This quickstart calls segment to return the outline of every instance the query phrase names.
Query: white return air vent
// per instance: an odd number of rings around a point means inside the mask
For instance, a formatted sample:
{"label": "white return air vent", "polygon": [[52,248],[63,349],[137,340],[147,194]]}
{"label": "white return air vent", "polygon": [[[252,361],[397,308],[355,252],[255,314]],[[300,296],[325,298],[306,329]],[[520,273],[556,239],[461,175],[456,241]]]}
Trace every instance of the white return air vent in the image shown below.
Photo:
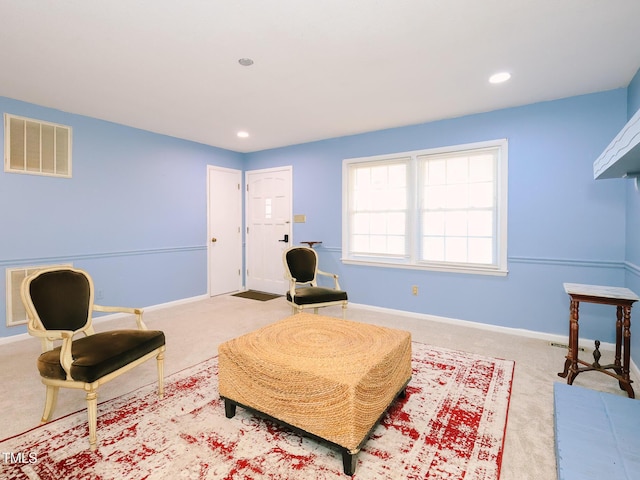
{"label": "white return air vent", "polygon": [[5,141],[5,171],[8,172],[63,177],[67,178],[71,177],[71,170],[72,132],[71,127],[12,115],[4,113]]}
{"label": "white return air vent", "polygon": [[55,266],[65,267],[72,267],[71,263],[62,265],[56,265],[36,266],[13,268],[6,268],[6,325],[9,327],[28,323],[27,315],[21,299],[21,288],[22,282],[25,278],[38,270]]}

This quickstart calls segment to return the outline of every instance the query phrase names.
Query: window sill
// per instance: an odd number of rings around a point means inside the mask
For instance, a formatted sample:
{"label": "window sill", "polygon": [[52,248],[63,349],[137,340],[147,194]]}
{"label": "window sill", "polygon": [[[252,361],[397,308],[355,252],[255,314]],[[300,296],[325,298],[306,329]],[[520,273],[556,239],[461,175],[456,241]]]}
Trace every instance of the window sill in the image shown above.
{"label": "window sill", "polygon": [[396,268],[414,270],[420,270],[468,274],[498,276],[507,276],[509,271],[505,268],[491,267],[480,267],[457,265],[414,264],[369,260],[361,260],[341,258],[342,263],[348,265],[354,265],[387,268]]}

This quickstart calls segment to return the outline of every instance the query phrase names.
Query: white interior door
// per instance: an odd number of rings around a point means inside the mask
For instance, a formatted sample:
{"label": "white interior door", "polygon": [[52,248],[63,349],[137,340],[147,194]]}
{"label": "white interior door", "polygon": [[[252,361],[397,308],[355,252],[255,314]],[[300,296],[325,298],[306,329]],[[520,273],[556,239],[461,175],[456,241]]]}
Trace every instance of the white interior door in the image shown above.
{"label": "white interior door", "polygon": [[208,166],[207,170],[208,208],[208,273],[209,295],[213,296],[240,290],[242,286],[242,192],[241,187],[242,171],[218,167]]}
{"label": "white interior door", "polygon": [[287,290],[282,259],[282,252],[292,244],[291,234],[292,206],[292,166],[246,172],[246,263],[247,267],[246,278],[247,289],[282,294]]}

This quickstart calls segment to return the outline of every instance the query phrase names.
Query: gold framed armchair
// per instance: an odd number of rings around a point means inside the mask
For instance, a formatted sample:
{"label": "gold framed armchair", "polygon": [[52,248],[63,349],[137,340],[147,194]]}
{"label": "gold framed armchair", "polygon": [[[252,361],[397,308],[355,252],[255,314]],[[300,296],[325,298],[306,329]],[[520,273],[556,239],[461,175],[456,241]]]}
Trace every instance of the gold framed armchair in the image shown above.
{"label": "gold framed armchair", "polygon": [[[143,310],[135,308],[102,306],[94,304],[94,285],[91,276],[85,271],[67,267],[54,267],[40,270],[29,276],[22,283],[21,294],[28,318],[28,333],[41,339],[42,353],[36,360],[42,383],[46,386],[46,398],[42,421],[47,422],[51,417],[56,404],[59,388],[79,389],[86,391],[89,431],[89,442],[91,450],[97,449],[97,393],[98,387],[154,357],[157,361],[159,397],[163,397],[163,363],[165,348],[165,337],[162,331],[148,330],[142,319]],[[126,313],[135,315],[137,328],[95,333],[92,323],[93,311]],[[62,342],[58,347],[53,344],[57,341]]]}
{"label": "gold framed armchair", "polygon": [[[341,290],[338,280],[338,275],[318,270],[318,257],[316,252],[313,248],[303,247],[291,247],[283,252],[283,259],[285,270],[285,275],[289,283],[289,289],[286,294],[286,300],[292,307],[294,312],[301,312],[307,308],[314,308],[314,313],[318,314],[318,308],[336,305],[342,306],[342,316],[345,317],[348,300],[348,296],[346,291]],[[317,275],[327,276],[333,279],[333,288],[317,286]]]}

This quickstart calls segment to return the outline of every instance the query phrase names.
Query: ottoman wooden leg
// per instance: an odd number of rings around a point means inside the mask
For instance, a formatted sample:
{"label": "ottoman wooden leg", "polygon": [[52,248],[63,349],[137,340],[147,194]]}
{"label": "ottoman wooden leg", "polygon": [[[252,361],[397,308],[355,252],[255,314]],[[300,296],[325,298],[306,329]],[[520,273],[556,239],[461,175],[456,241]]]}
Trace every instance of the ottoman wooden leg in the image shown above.
{"label": "ottoman wooden leg", "polygon": [[344,473],[347,475],[352,476],[355,474],[357,463],[357,453],[352,453],[347,449],[343,449],[342,452],[343,465]]}
{"label": "ottoman wooden leg", "polygon": [[228,399],[224,398],[225,406],[225,414],[226,418],[232,418],[235,416],[236,410],[236,404]]}

